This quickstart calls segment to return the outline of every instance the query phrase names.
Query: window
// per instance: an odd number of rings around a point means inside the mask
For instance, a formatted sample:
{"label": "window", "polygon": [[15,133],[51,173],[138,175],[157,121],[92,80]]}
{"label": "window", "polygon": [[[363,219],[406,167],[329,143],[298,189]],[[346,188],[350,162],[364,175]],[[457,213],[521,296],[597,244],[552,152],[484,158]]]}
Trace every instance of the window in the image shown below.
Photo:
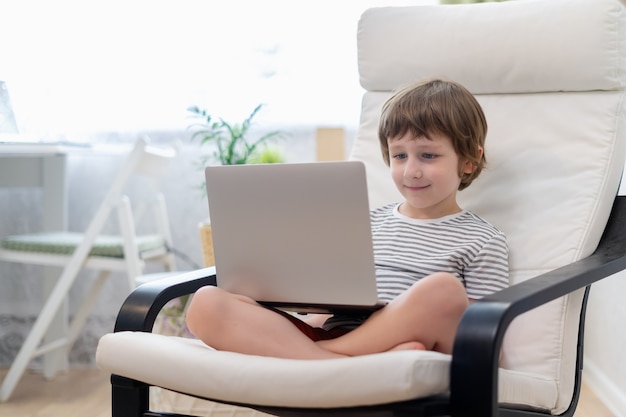
{"label": "window", "polygon": [[14,3],[4,8],[0,36],[0,79],[7,81],[18,122],[23,132],[49,139],[80,140],[86,132],[169,129],[184,129],[188,123],[186,107],[197,105],[227,119],[241,120],[259,103],[267,103],[258,120],[268,124],[354,125],[358,122],[361,88],[358,83],[356,60],[356,26],[360,13],[367,7],[384,5],[431,4],[438,0],[365,0],[355,1],[317,0],[236,0],[126,1],[88,2],[35,0]]}

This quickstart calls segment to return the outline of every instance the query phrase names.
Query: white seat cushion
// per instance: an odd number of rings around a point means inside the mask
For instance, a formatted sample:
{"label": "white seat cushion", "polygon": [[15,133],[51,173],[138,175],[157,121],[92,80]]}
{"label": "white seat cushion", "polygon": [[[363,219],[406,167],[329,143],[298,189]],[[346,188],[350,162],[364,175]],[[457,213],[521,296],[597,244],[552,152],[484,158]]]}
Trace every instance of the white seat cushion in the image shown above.
{"label": "white seat cushion", "polygon": [[[97,354],[97,364],[104,371],[157,385],[170,390],[182,392],[201,397],[209,395],[226,402],[293,407],[314,407],[325,408],[359,406],[401,401],[447,392],[449,387],[450,356],[432,351],[408,351],[392,352],[341,359],[319,360],[300,360],[269,358],[214,350],[198,340],[140,332],[120,332],[106,335],[100,341]],[[553,404],[557,389],[554,381],[528,374],[500,369],[500,396],[502,400],[549,409]],[[218,375],[231,374],[232,378],[207,378],[207,375]]]}
{"label": "white seat cushion", "polygon": [[[97,353],[97,364],[104,371],[155,384],[167,389],[198,396],[211,395],[224,401],[295,407],[334,407],[364,405],[400,401],[442,392],[448,390],[450,356],[432,351],[402,351],[340,359],[322,360],[296,360],[261,357],[214,350],[197,340],[139,332],[121,332],[105,335],[100,341]],[[207,378],[207,375],[219,375],[230,374],[233,378]]]}

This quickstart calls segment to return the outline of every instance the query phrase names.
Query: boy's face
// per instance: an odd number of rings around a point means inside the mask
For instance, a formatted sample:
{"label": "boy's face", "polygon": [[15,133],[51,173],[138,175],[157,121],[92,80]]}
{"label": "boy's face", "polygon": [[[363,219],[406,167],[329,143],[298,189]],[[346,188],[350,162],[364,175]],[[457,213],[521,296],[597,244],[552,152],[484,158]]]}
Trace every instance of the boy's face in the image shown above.
{"label": "boy's face", "polygon": [[[416,137],[408,131],[404,136],[388,140],[391,174],[398,189],[406,201],[400,207],[400,212],[408,217],[424,219],[433,219],[460,212],[456,199],[456,194],[461,180],[459,169],[459,157],[455,151],[450,138],[437,134],[431,134],[430,138],[422,137]],[[468,160],[461,165],[461,173],[471,173],[475,167]]]}

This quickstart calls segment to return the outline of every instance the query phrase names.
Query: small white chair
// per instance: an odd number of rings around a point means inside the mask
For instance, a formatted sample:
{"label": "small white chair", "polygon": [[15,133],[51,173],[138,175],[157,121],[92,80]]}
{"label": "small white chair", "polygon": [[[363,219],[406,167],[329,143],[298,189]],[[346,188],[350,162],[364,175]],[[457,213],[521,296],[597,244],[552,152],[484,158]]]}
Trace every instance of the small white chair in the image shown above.
{"label": "small white chair", "polygon": [[[31,359],[53,350],[60,349],[69,350],[78,336],[99,293],[111,272],[125,272],[128,278],[129,292],[136,287],[135,279],[143,273],[147,261],[159,262],[167,272],[175,270],[174,256],[170,250],[173,244],[164,197],[158,190],[171,160],[178,154],[175,148],[157,148],[149,145],[145,139],[139,139],[118,172],[104,198],[95,212],[85,232],[59,231],[7,236],[0,241],[0,261],[15,262],[37,265],[62,267],[62,272],[48,296],[34,324],[12,364],[1,386],[0,401],[7,400]],[[72,285],[83,268],[99,270],[99,274],[71,322],[66,337],[39,346],[53,318],[68,295]],[[141,184],[147,183],[152,192],[146,194],[133,214],[129,197],[124,194],[131,179],[138,175],[145,178]],[[137,235],[135,228],[136,222],[148,214],[153,216],[153,234]],[[102,235],[102,230],[114,209],[116,210],[119,224],[120,235]]]}
{"label": "small white chair", "polygon": [[589,285],[626,268],[626,197],[616,196],[626,156],[626,11],[618,0],[528,0],[497,3],[379,8],[365,11],[358,28],[359,71],[364,93],[361,122],[352,157],[366,163],[371,207],[400,199],[379,153],[377,128],[381,107],[394,89],[420,79],[438,77],[456,80],[470,89],[484,108],[489,127],[486,145],[487,168],[471,186],[459,194],[460,205],[489,220],[507,235],[510,247],[510,287],[470,305],[457,331],[452,355],[423,351],[392,352],[330,360],[290,360],[216,351],[201,342],[149,333],[159,309],[170,299],[216,283],[215,269],[211,268],[144,285],[130,295],[120,310],[114,333],[103,336],[98,346],[97,363],[112,375],[113,417],[160,415],[148,412],[150,386],[285,416],[507,416],[574,415],[580,388],[584,318]]}

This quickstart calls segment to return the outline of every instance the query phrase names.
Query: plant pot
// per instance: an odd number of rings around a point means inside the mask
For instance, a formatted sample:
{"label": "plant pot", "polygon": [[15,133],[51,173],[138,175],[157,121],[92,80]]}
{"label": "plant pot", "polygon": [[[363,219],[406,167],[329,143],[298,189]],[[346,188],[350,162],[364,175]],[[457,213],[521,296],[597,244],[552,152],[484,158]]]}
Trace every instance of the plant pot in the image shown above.
{"label": "plant pot", "polygon": [[212,231],[210,222],[205,221],[199,224],[199,230],[201,246],[203,258],[203,262],[205,267],[214,266],[215,264],[213,246]]}

